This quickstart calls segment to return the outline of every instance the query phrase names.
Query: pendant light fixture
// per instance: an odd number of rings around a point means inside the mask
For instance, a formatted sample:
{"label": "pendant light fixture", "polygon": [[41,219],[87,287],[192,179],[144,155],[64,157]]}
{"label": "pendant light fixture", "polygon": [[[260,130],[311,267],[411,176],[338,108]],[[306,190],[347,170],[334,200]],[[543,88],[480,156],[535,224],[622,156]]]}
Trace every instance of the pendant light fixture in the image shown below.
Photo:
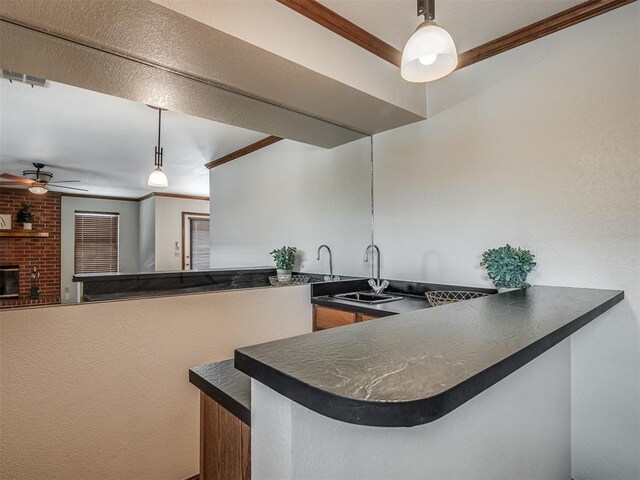
{"label": "pendant light fixture", "polygon": [[155,167],[149,176],[148,181],[148,186],[153,187],[164,188],[168,187],[168,180],[166,175],[163,170],[163,149],[161,146],[161,116],[163,109],[156,107],[150,107],[158,110],[158,143],[155,149]]}
{"label": "pendant light fixture", "polygon": [[401,64],[401,75],[405,80],[418,83],[436,80],[445,76],[454,71],[458,64],[457,51],[453,40],[448,32],[440,27],[434,22],[435,14],[435,0],[417,0],[417,16],[424,15],[425,21],[419,25],[404,47]]}

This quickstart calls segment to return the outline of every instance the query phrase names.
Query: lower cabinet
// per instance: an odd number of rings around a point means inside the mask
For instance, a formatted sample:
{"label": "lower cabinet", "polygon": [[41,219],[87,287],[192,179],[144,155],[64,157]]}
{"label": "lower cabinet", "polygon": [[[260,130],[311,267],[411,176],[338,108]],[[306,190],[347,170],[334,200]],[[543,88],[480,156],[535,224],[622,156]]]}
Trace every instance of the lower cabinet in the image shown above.
{"label": "lower cabinet", "polygon": [[213,399],[201,392],[200,399],[200,471],[199,480],[251,480],[250,448],[251,428]]}
{"label": "lower cabinet", "polygon": [[313,331],[317,331],[351,324],[374,319],[378,317],[358,312],[357,313],[344,311],[339,309],[316,305],[313,305]]}

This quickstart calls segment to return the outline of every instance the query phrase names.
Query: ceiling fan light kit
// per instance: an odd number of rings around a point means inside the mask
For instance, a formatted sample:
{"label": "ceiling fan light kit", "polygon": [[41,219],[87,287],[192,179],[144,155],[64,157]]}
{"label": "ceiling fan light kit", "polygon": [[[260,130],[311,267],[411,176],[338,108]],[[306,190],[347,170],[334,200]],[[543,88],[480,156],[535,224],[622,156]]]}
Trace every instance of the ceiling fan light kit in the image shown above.
{"label": "ceiling fan light kit", "polygon": [[417,27],[416,31],[408,40],[403,51],[401,65],[401,77],[408,81],[418,83],[428,82],[442,78],[455,70],[458,63],[457,51],[454,41],[447,31],[440,27],[433,21],[435,17],[435,0],[417,0],[417,8],[418,16],[425,15],[425,21]]}
{"label": "ceiling fan light kit", "polygon": [[39,183],[48,183],[53,179],[53,174],[42,170],[45,166],[45,164],[39,163],[32,163],[37,170],[24,170],[23,175],[24,177]]}
{"label": "ceiling fan light kit", "polygon": [[55,187],[86,192],[89,190],[59,184],[64,183],[76,183],[80,180],[64,180],[52,182],[53,178],[53,173],[42,170],[46,166],[43,163],[32,163],[36,170],[23,170],[23,176],[19,176],[8,173],[0,173],[0,187],[6,186],[15,187],[24,187],[28,189],[30,193],[41,195],[45,194],[49,191],[46,187]]}
{"label": "ceiling fan light kit", "polygon": [[164,188],[168,187],[168,179],[163,170],[163,149],[161,146],[161,116],[163,109],[161,108],[149,106],[158,110],[158,143],[155,149],[155,158],[154,162],[155,166],[154,170],[150,174],[148,180],[148,187]]}

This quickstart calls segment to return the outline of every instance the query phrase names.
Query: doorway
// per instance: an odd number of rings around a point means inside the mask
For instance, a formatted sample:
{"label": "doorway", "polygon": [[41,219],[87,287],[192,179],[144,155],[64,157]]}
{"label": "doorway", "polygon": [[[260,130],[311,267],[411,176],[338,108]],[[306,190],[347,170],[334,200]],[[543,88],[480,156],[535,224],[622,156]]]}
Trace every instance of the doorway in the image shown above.
{"label": "doorway", "polygon": [[210,270],[210,218],[209,214],[193,212],[182,212],[182,241],[183,245],[182,254],[182,270]]}

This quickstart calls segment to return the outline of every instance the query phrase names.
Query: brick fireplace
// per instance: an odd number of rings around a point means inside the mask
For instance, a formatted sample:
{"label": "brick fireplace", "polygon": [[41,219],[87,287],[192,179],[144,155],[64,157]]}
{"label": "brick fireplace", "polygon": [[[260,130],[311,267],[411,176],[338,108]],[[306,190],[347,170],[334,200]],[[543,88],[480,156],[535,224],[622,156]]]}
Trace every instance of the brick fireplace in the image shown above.
{"label": "brick fireplace", "polygon": [[[53,191],[42,195],[31,194],[27,189],[0,189],[0,214],[10,214],[12,218],[12,232],[22,232],[23,226],[15,222],[15,215],[23,203],[31,204],[35,219],[33,223],[33,234],[48,233],[48,237],[0,236],[0,265],[17,265],[19,269],[19,298],[0,299],[0,308],[8,308],[22,306],[52,304],[60,303],[60,273],[61,251],[60,235],[61,231],[61,195]],[[37,268],[39,275],[40,298],[30,299],[31,273],[33,267]],[[0,232],[7,233],[6,229]]]}

